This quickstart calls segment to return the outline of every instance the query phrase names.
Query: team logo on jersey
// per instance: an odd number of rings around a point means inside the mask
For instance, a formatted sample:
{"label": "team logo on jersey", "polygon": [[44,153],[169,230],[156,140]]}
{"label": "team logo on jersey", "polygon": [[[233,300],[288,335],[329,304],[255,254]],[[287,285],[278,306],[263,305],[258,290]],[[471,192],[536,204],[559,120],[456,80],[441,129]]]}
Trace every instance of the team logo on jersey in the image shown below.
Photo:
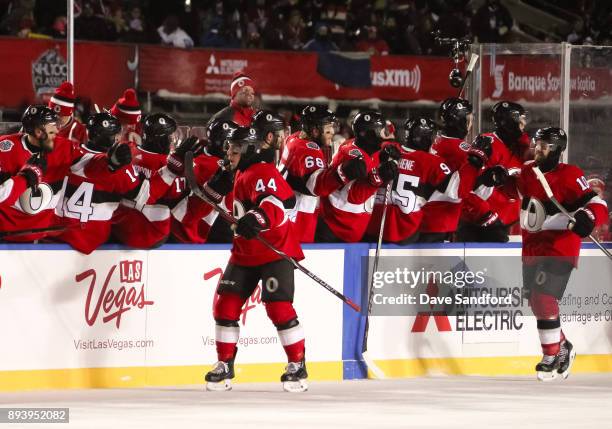
{"label": "team logo on jersey", "polygon": [[520,219],[520,223],[522,228],[530,232],[537,232],[541,230],[544,223],[546,219],[546,211],[544,206],[541,201],[537,199],[532,197],[529,201],[525,210],[521,210]]}
{"label": "team logo on jersey", "polygon": [[466,142],[462,142],[459,144],[459,148],[462,150],[467,152],[470,148],[470,144]]}
{"label": "team logo on jersey", "polygon": [[7,152],[11,150],[14,145],[14,143],[10,140],[7,139],[7,140],[0,141],[0,151],[3,152]]}
{"label": "team logo on jersey", "polygon": [[361,157],[361,151],[358,149],[352,149],[349,151],[349,155],[353,157]]}
{"label": "team logo on jersey", "polygon": [[29,187],[23,192],[19,198],[19,205],[23,212],[32,215],[38,214],[44,210],[50,208],[54,193],[50,186],[45,183],[40,183],[35,191],[34,191]]}
{"label": "team logo on jersey", "polygon": [[317,143],[310,141],[306,143],[307,148],[314,149],[319,149],[319,145]]}
{"label": "team logo on jersey", "polygon": [[66,61],[56,49],[49,49],[41,54],[32,64],[32,80],[34,91],[37,97],[41,97],[44,94],[51,94],[67,77],[67,66]]}

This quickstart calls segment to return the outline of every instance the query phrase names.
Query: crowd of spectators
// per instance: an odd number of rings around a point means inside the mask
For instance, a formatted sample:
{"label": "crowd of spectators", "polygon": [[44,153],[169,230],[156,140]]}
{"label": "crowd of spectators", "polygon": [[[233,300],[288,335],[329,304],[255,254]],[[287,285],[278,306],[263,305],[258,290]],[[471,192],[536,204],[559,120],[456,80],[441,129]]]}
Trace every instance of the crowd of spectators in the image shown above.
{"label": "crowd of spectators", "polygon": [[[432,31],[439,30],[447,37],[470,36],[481,42],[494,43],[512,42],[514,21],[508,9],[498,0],[479,2],[467,0],[254,0],[167,0],[163,1],[143,0],[75,0],[75,38],[83,40],[116,41],[134,43],[160,43],[182,48],[207,47],[228,49],[247,48],[261,49],[326,51],[330,50],[359,51],[381,54],[431,55],[444,54],[435,43]],[[0,0],[0,34],[28,37],[66,38],[66,0]],[[611,44],[612,7],[610,2],[599,0],[561,1],[556,5],[583,17],[570,34],[559,35],[573,43]]]}

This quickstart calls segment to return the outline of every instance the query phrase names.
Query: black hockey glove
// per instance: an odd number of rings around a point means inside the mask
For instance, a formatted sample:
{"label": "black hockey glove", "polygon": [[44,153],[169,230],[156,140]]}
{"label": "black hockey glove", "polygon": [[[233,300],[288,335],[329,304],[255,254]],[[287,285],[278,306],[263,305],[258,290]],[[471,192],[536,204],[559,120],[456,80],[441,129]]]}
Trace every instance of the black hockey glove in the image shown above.
{"label": "black hockey glove", "polygon": [[381,180],[385,183],[396,179],[399,173],[398,168],[397,162],[394,160],[388,160],[381,163],[378,168],[378,173]]}
{"label": "black hockey glove", "polygon": [[507,171],[504,167],[500,165],[495,166],[487,169],[478,177],[477,184],[481,184],[488,187],[495,187],[503,185],[507,180],[509,176]]}
{"label": "black hockey glove", "polygon": [[167,163],[168,169],[173,173],[178,176],[184,175],[184,158],[186,153],[190,151],[193,153],[194,159],[203,152],[203,146],[199,139],[195,136],[191,136],[178,143],[173,152],[168,156]]}
{"label": "black hockey glove", "polygon": [[381,164],[387,161],[392,160],[398,161],[401,157],[401,153],[399,149],[395,145],[391,144],[387,144],[380,150],[379,159]]}
{"label": "black hockey glove", "polygon": [[487,162],[492,152],[492,145],[493,141],[492,137],[479,135],[474,139],[468,152],[468,162],[476,168],[481,169]]}
{"label": "black hockey glove", "polygon": [[36,188],[40,183],[45,172],[47,167],[47,163],[45,158],[39,155],[33,155],[21,168],[17,174],[24,177],[29,187]]}
{"label": "black hockey glove", "polygon": [[203,189],[204,193],[213,201],[218,204],[222,201],[223,197],[232,191],[234,175],[231,170],[226,170],[222,167],[219,167],[213,176],[204,184]]}
{"label": "black hockey glove", "polygon": [[249,211],[238,220],[235,230],[237,234],[247,239],[253,239],[263,230],[269,228],[269,219],[263,210],[259,208],[256,208]]}
{"label": "black hockey glove", "polygon": [[337,167],[337,172],[338,176],[343,184],[345,184],[353,180],[360,179],[367,177],[367,168],[364,159],[360,157],[358,158],[352,158],[345,161]]}
{"label": "black hockey glove", "polygon": [[568,222],[568,228],[582,238],[589,236],[593,230],[595,226],[595,217],[591,211],[587,209],[580,209],[574,214],[575,222]]}
{"label": "black hockey glove", "polygon": [[127,165],[132,162],[132,155],[130,147],[126,144],[123,144],[119,142],[115,142],[107,151],[107,160],[109,167],[110,171],[115,171],[122,167]]}

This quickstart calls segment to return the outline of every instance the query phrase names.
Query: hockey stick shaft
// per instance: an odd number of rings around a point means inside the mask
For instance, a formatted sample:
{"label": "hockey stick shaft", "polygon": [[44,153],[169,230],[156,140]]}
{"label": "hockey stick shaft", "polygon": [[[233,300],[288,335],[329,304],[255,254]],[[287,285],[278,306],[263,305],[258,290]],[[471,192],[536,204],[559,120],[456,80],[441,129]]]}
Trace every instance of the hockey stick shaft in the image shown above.
{"label": "hockey stick shaft", "polygon": [[[302,272],[334,295],[356,311],[360,312],[361,308],[349,298],[335,289],[327,283],[298,262],[293,258],[275,247],[262,237],[258,235],[255,238],[264,245],[287,261],[291,262],[294,267]],[[200,188],[197,182],[193,169],[193,153],[188,151],[185,157],[185,177],[190,189],[194,194],[212,207],[224,220],[233,225],[237,224],[237,219],[222,208],[208,197]]]}
{"label": "hockey stick shaft", "polygon": [[52,227],[38,228],[29,229],[10,231],[6,231],[0,232],[0,239],[7,237],[13,237],[33,234],[53,232],[61,232],[67,230],[71,226],[50,226]]}
{"label": "hockey stick shaft", "polygon": [[470,76],[479,58],[479,55],[472,53],[470,59],[466,72],[466,75],[464,79],[457,98],[461,98],[465,89],[468,79]]}
{"label": "hockey stick shaft", "polygon": [[[575,223],[575,219],[559,202],[554,196],[551,188],[542,171],[536,166],[532,168],[538,180],[541,184],[546,194],[549,199],[557,208],[563,214],[567,217],[570,221]],[[612,254],[609,250],[604,247],[602,243],[597,240],[592,234],[588,234],[590,239],[608,258],[612,260]]]}

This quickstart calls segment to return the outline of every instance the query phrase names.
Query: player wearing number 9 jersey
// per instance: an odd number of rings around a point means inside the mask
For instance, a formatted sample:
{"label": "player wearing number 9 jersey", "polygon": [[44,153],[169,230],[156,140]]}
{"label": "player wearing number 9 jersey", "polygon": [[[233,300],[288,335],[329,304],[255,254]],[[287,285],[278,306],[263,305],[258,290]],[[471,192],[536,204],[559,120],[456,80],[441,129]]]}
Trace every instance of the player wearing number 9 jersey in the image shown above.
{"label": "player wearing number 9 jersey", "polygon": [[[405,121],[401,148],[401,157],[398,163],[399,174],[394,182],[390,198],[383,236],[384,241],[402,244],[419,241],[418,230],[423,217],[423,208],[427,201],[434,197],[438,200],[442,198],[447,201],[457,203],[470,191],[480,170],[469,163],[453,174],[441,157],[428,153],[437,131],[434,122],[425,118],[416,118]],[[380,227],[386,190],[382,187],[378,193],[372,216],[368,226],[367,235],[373,238],[378,236]]]}

